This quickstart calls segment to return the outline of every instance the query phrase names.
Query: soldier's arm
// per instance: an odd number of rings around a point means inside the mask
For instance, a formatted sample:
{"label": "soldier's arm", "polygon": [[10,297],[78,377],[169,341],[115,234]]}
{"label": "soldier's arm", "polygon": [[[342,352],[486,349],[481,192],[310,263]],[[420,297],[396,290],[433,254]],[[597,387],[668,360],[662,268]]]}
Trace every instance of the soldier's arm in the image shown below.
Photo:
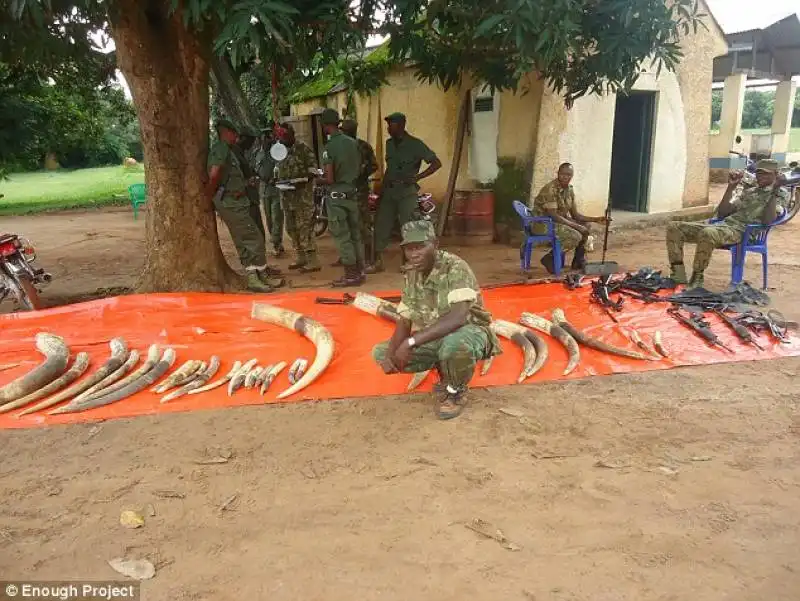
{"label": "soldier's arm", "polygon": [[776,177],[776,181],[762,215],[762,224],[767,225],[773,222],[777,218],[779,198],[782,200],[782,192],[780,186],[780,179]]}
{"label": "soldier's arm", "polygon": [[[724,218],[729,216],[737,210],[737,207],[730,202],[736,188],[742,178],[742,174],[732,173],[729,176],[728,186],[717,208],[717,216],[720,218]],[[747,189],[742,195],[743,196],[748,193]]]}
{"label": "soldier's arm", "polygon": [[570,218],[563,216],[558,213],[558,202],[553,191],[551,186],[547,185],[539,192],[536,201],[546,215],[552,218],[554,222],[562,224],[574,229],[582,233],[587,232],[586,227]]}
{"label": "soldier's arm", "polygon": [[330,154],[327,146],[323,153],[322,161],[323,165],[323,175],[315,179],[315,182],[322,185],[331,185],[335,183],[335,173],[334,169],[333,158]]}
{"label": "soldier's arm", "polygon": [[220,185],[223,177],[224,168],[227,157],[226,149],[218,145],[214,145],[211,150],[209,160],[210,166],[208,174],[208,181],[205,189],[205,193],[208,198],[213,197]]}

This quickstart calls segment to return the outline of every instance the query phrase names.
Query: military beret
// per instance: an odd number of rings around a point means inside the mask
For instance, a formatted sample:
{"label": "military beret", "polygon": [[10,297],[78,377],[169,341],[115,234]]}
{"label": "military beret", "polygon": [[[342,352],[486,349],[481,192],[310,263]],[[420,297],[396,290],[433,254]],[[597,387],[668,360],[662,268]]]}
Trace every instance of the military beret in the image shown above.
{"label": "military beret", "polygon": [[422,243],[435,240],[436,236],[433,225],[430,221],[422,220],[406,222],[401,228],[402,240],[401,245],[416,243]]}
{"label": "military beret", "polygon": [[221,128],[225,128],[235,132],[238,134],[240,129],[231,121],[227,119],[218,119],[215,124],[215,129],[218,130]]}
{"label": "military beret", "polygon": [[330,108],[326,108],[322,113],[320,118],[322,125],[338,125],[341,121],[339,113],[334,109]]}
{"label": "military beret", "polygon": [[385,116],[384,120],[389,123],[395,122],[402,123],[406,122],[406,115],[400,112],[395,112]]}
{"label": "military beret", "polygon": [[778,162],[773,159],[762,159],[757,162],[756,167],[756,171],[760,170],[770,172],[778,172]]}

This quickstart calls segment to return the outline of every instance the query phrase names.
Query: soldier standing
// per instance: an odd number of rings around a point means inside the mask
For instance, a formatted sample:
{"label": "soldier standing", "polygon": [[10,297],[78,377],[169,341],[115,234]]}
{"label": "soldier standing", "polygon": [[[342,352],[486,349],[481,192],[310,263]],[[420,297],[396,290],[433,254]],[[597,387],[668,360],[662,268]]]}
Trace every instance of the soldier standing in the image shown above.
{"label": "soldier standing", "polygon": [[316,167],[316,161],[312,150],[301,141],[296,140],[293,127],[289,124],[280,125],[278,137],[288,148],[288,156],[278,164],[277,180],[301,180],[292,184],[296,190],[281,190],[281,203],[285,218],[287,231],[292,241],[297,257],[296,262],[288,266],[292,270],[298,270],[303,273],[317,272],[321,269],[317,255],[317,247],[313,231],[314,221],[314,208],[312,174]]}
{"label": "soldier standing", "polygon": [[[369,143],[357,137],[357,121],[349,119],[341,122],[341,131],[346,135],[356,140],[361,160],[359,176],[356,182],[356,197],[359,209],[359,214],[361,229],[361,235],[366,257],[371,257],[374,249],[373,223],[369,208],[369,177],[376,172],[378,167],[375,152]],[[341,265],[341,259],[335,264]]]}
{"label": "soldier standing", "polygon": [[[442,165],[440,160],[432,150],[421,140],[409,134],[406,130],[406,116],[401,113],[392,113],[385,118],[390,139],[386,142],[386,171],[383,183],[383,189],[375,221],[375,262],[367,268],[366,273],[375,273],[384,270],[382,254],[389,245],[392,228],[397,218],[401,225],[419,218],[418,209],[418,181],[431,175],[440,169]],[[428,166],[421,174],[419,171],[422,161],[428,162]]]}
{"label": "soldier standing", "polygon": [[398,312],[401,317],[390,340],[373,347],[373,357],[386,374],[401,372],[414,373],[436,368],[441,379],[435,389],[438,395],[437,412],[440,419],[449,419],[459,416],[465,404],[465,396],[477,362],[502,353],[496,336],[490,328],[492,317],[485,307],[475,275],[467,263],[458,256],[439,249],[433,226],[429,221],[420,220],[407,223],[402,227],[402,246],[409,268],[406,272]]}
{"label": "soldier standing", "polygon": [[329,187],[328,206],[328,215],[330,231],[335,241],[344,270],[344,276],[331,284],[335,287],[357,286],[365,282],[364,269],[364,251],[359,220],[359,209],[356,197],[356,184],[360,171],[361,159],[355,140],[343,134],[339,128],[340,119],[338,112],[332,109],[325,109],[320,118],[324,134],[329,136],[323,155],[324,174],[317,182]]}
{"label": "soldier standing", "polygon": [[260,208],[257,172],[254,167],[257,149],[255,147],[255,143],[259,136],[257,131],[248,127],[242,127],[238,140],[232,148],[240,164],[246,183],[245,193],[249,201],[248,210],[260,232],[266,239],[266,234]]}
{"label": "soldier standing", "polygon": [[270,292],[285,284],[284,278],[276,277],[280,272],[267,266],[265,243],[264,237],[253,219],[246,193],[246,181],[240,161],[233,149],[238,139],[238,131],[235,125],[227,120],[219,120],[215,125],[218,137],[211,147],[208,160],[209,178],[206,190],[208,197],[213,198],[213,205],[228,228],[230,232],[242,265],[246,271],[248,289],[258,292]]}
{"label": "soldier standing", "polygon": [[256,170],[260,179],[260,195],[275,257],[282,257],[285,253],[283,242],[284,216],[281,206],[280,193],[275,186],[275,169],[276,163],[269,153],[274,140],[273,133],[275,122],[271,121],[263,131],[261,146],[256,156]]}

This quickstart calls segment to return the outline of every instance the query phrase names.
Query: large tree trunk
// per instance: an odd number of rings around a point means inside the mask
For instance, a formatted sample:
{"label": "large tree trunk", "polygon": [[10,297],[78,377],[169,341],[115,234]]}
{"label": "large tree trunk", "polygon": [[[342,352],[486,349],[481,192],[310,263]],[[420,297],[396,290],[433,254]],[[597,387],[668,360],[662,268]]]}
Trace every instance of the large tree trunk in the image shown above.
{"label": "large tree trunk", "polygon": [[111,20],[119,65],[129,85],[139,119],[146,166],[147,203],[145,268],[137,287],[142,292],[167,291],[221,291],[237,285],[237,278],[224,259],[219,242],[216,219],[211,200],[206,195],[209,118],[209,67],[210,41],[183,26],[180,14],[169,16],[170,0],[118,0]]}
{"label": "large tree trunk", "polygon": [[227,57],[214,54],[211,58],[211,67],[217,93],[226,113],[233,120],[239,125],[245,125],[249,127],[258,127],[256,116],[244,94],[234,71]]}

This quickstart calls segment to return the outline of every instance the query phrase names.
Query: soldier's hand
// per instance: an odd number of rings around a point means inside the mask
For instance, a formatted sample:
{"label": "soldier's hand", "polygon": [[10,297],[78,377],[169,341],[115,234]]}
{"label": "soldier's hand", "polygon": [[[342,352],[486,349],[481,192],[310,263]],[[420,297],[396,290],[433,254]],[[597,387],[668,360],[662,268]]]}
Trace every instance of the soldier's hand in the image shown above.
{"label": "soldier's hand", "polygon": [[385,374],[387,375],[397,373],[399,370],[395,366],[389,357],[387,355],[380,364]]}
{"label": "soldier's hand", "polygon": [[742,171],[734,170],[729,173],[729,179],[728,177],[729,184],[737,184],[742,181],[744,175]]}

